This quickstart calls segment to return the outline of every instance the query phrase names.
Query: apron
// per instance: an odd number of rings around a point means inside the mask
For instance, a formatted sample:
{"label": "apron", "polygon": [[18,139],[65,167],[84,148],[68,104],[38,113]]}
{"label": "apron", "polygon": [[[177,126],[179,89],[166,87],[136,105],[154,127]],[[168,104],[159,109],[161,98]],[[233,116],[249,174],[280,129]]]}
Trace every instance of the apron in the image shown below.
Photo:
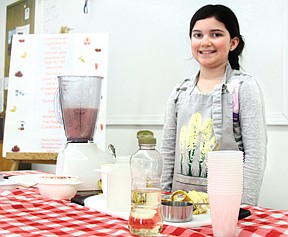
{"label": "apron", "polygon": [[229,85],[225,84],[233,75],[233,71],[228,66],[222,83],[215,86],[214,91],[210,94],[198,94],[192,93],[196,86],[196,79],[194,85],[182,94],[182,97],[178,107],[177,118],[177,132],[175,158],[174,175],[172,191],[181,190],[189,191],[193,190],[207,192],[207,153],[214,150],[239,150],[234,138],[233,127],[233,107],[232,94],[228,89]]}

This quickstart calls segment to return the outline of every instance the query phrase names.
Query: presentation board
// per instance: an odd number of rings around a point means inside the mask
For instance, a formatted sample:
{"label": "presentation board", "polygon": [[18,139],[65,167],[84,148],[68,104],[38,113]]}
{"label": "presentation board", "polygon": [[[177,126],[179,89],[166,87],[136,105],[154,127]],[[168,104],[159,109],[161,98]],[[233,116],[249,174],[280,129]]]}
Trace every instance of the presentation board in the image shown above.
{"label": "presentation board", "polygon": [[58,80],[57,76],[66,75],[95,76],[100,76],[104,78],[102,82],[102,94],[96,134],[94,139],[100,149],[105,149],[106,106],[107,77],[108,59],[108,34],[104,33],[86,33],[84,34],[48,34],[14,35],[13,40],[10,66],[8,95],[3,147],[3,155],[5,158],[6,152],[38,152],[55,153],[62,149],[66,141],[63,125],[57,120],[56,111],[58,106],[55,99],[58,86]]}

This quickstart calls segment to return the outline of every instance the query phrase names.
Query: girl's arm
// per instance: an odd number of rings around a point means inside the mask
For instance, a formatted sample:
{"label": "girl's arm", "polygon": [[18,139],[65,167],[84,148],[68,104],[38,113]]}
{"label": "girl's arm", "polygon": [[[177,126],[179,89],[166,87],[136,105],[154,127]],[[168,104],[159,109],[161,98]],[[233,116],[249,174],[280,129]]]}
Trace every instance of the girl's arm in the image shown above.
{"label": "girl's arm", "polygon": [[252,77],[243,82],[240,88],[239,98],[240,108],[240,121],[241,131],[244,149],[244,188],[243,192],[242,203],[253,205],[257,205],[259,199],[266,162],[267,137],[265,115],[264,102],[261,90],[258,84]]}
{"label": "girl's arm", "polygon": [[163,156],[164,162],[162,177],[162,190],[170,192],[172,188],[172,186],[174,169],[175,157],[176,133],[177,124],[176,119],[176,106],[175,102],[176,90],[174,89],[170,95],[167,104],[163,129],[162,136],[162,141],[160,151],[161,155]]}

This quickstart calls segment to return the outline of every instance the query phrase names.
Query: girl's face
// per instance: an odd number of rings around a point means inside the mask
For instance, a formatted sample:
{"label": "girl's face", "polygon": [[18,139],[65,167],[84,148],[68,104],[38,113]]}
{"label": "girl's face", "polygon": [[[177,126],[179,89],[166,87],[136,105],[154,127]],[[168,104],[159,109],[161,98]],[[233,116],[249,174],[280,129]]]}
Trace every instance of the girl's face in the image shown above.
{"label": "girl's face", "polygon": [[230,35],[224,24],[213,17],[204,19],[198,20],[195,24],[192,30],[191,37],[191,43],[192,53],[193,57],[197,60],[202,67],[210,68],[214,68],[222,65],[228,63],[228,57],[229,51],[234,50],[237,46],[239,42],[239,38],[235,37],[236,38],[231,39]]}

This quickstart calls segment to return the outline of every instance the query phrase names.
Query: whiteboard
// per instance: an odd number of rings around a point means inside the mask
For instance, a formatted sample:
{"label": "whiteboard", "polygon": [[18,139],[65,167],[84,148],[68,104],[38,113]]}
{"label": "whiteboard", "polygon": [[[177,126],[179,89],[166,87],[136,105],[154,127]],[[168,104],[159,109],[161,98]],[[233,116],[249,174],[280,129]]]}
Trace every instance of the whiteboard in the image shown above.
{"label": "whiteboard", "polygon": [[[218,4],[223,4],[231,8],[238,17],[241,31],[246,43],[241,64],[245,71],[253,75],[259,83],[263,91],[266,105],[267,124],[288,125],[288,115],[287,50],[288,5],[286,0],[233,0],[212,1],[200,0],[134,0],[100,1],[92,0],[88,1],[88,14],[83,14],[84,1],[73,1],[65,0],[59,1],[47,0],[42,2],[44,30],[58,31],[62,24],[74,29],[70,33],[87,32],[109,32],[109,52],[107,98],[107,124],[114,125],[129,124],[133,125],[142,124],[159,125],[163,124],[167,99],[173,87],[180,81],[194,74],[198,69],[197,63],[191,58],[190,41],[188,33],[190,20],[195,11],[207,3]],[[52,11],[54,18],[48,17]]]}

